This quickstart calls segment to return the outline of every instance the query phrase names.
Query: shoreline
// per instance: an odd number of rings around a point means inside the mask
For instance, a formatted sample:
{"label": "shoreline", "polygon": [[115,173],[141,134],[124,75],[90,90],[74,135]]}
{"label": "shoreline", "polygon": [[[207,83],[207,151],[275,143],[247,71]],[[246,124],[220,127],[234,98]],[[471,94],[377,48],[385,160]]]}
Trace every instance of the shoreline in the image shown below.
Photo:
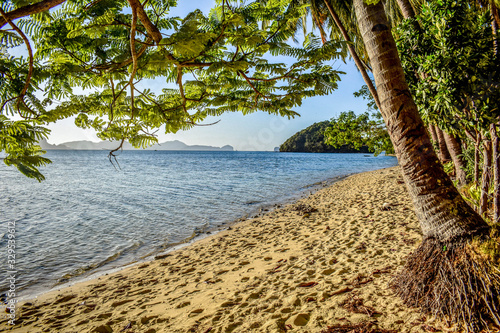
{"label": "shoreline", "polygon": [[[386,287],[392,275],[420,240],[419,227],[400,174],[399,166],[353,175],[334,183],[292,203],[233,225],[229,230],[223,230],[153,260],[135,265],[61,290],[47,293],[34,300],[18,305],[18,325],[12,327],[6,326],[6,320],[0,320],[0,329],[18,332],[221,332],[319,332],[330,326],[372,322],[374,326],[399,332],[425,332],[428,326],[448,331],[443,324],[404,306]],[[386,202],[392,207],[389,211],[380,209]]]}
{"label": "shoreline", "polygon": [[104,265],[71,277],[67,281],[61,282],[54,281],[51,285],[53,286],[42,285],[38,288],[26,288],[27,293],[20,292],[17,302],[25,302],[34,300],[47,294],[57,292],[80,283],[88,282],[109,274],[116,273],[133,266],[153,261],[157,258],[191,245],[206,238],[213,236],[246,220],[259,217],[277,209],[295,202],[322,189],[353,175],[364,172],[357,172],[344,175],[332,177],[299,188],[296,193],[266,202],[259,202],[247,213],[240,217],[206,228],[201,227],[200,231],[194,230],[191,236],[174,243],[166,244],[160,249],[150,251],[148,254],[141,256],[131,261],[122,261],[118,258]]}

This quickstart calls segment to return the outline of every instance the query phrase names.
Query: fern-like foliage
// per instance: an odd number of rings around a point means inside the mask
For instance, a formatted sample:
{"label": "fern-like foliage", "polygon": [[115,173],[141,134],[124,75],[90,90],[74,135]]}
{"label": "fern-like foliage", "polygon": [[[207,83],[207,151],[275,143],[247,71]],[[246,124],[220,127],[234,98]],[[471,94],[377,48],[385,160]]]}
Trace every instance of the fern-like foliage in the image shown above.
{"label": "fern-like foliage", "polygon": [[46,128],[39,126],[34,126],[31,122],[22,120],[20,121],[10,121],[5,115],[0,115],[0,150],[5,152],[8,156],[4,158],[4,163],[10,166],[14,166],[23,174],[28,177],[41,181],[45,179],[38,169],[40,167],[49,164],[50,160],[41,156],[45,152],[36,144],[41,140],[47,136],[48,132]]}
{"label": "fern-like foliage", "polygon": [[[18,26],[32,41],[35,52],[30,84],[23,96],[22,92],[29,75],[29,59],[0,52],[0,93],[1,113],[22,116],[25,125],[31,124],[32,130],[64,118],[76,116],[76,125],[83,128],[93,128],[102,140],[127,140],[135,147],[146,147],[157,142],[154,134],[162,125],[167,133],[189,129],[201,123],[209,116],[219,116],[226,112],[240,112],[244,114],[261,111],[291,118],[298,115],[294,108],[301,105],[303,98],[329,94],[335,89],[342,73],[333,69],[328,63],[332,60],[346,56],[344,43],[332,41],[325,43],[312,34],[307,35],[302,46],[288,43],[296,39],[296,24],[306,13],[308,5],[290,6],[289,1],[220,2],[207,16],[197,9],[183,18],[169,16],[169,9],[177,4],[171,0],[157,0],[145,2],[144,10],[152,24],[161,31],[163,38],[156,42],[147,24],[138,19],[133,30],[131,10],[126,0],[104,0],[91,2],[80,0],[68,0],[60,9],[18,20]],[[5,40],[6,49],[20,45],[23,39],[8,29],[0,30],[0,39]],[[141,88],[139,81],[159,78],[164,80],[166,87],[157,93]],[[39,149],[24,152],[30,156],[39,156]],[[73,93],[82,89],[92,92],[83,96]],[[43,99],[34,92],[38,89],[43,90]],[[275,60],[288,58],[291,65]],[[19,5],[11,0],[11,9]],[[136,37],[131,41],[132,32]]]}

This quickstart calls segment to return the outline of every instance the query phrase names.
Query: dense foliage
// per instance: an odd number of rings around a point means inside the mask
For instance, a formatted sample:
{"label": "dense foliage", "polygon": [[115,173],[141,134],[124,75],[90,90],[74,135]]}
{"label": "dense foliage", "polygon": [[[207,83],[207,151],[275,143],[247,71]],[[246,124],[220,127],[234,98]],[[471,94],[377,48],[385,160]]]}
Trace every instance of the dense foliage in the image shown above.
{"label": "dense foliage", "polygon": [[298,152],[321,153],[356,153],[360,152],[367,153],[369,152],[368,147],[362,145],[360,146],[354,147],[348,144],[341,144],[334,147],[325,141],[325,132],[330,126],[330,121],[324,121],[322,122],[316,123],[296,133],[284,142],[280,147],[280,152]]}
{"label": "dense foliage", "polygon": [[[303,98],[328,94],[336,88],[341,73],[323,62],[344,56],[340,41],[323,42],[312,34],[307,35],[302,46],[288,44],[294,37],[296,23],[304,13],[305,6],[289,7],[286,1],[255,2],[231,5],[224,1],[207,15],[197,10],[182,18],[168,16],[169,10],[177,1],[161,0],[144,2],[120,0],[86,1],[68,0],[58,10],[41,13],[6,24],[0,30],[0,38],[3,46],[0,51],[0,150],[7,152],[6,163],[15,166],[26,175],[40,180],[44,178],[36,169],[49,161],[40,156],[41,151],[36,145],[36,140],[47,136],[46,124],[75,115],[77,127],[95,129],[99,138],[106,140],[128,141],[135,147],[143,147],[156,143],[156,132],[162,125],[167,133],[188,129],[202,122],[209,116],[218,116],[225,112],[240,112],[244,114],[259,111],[290,117],[298,115],[292,108],[299,106]],[[8,1],[1,4],[3,16],[25,6],[26,2]],[[142,87],[141,81],[153,80],[162,87],[161,94]],[[28,57],[15,56],[10,50],[24,43],[29,52]],[[267,60],[284,57],[293,61],[291,65]],[[77,94],[82,89],[86,89],[85,94]]]}
{"label": "dense foliage", "polygon": [[493,48],[493,37],[490,12],[482,13],[468,3],[449,0],[439,0],[425,3],[416,21],[422,28],[421,32],[413,29],[414,20],[407,20],[398,29],[399,41],[399,50],[412,91],[424,119],[437,124],[442,128],[454,132],[463,132],[463,128],[489,131],[489,126],[500,114],[499,108],[500,104],[500,64]]}
{"label": "dense foliage", "polygon": [[[439,135],[435,137],[437,149],[451,154],[453,161],[448,161],[443,157],[443,163],[454,163],[456,171],[449,170],[455,174],[460,173],[460,169],[467,173],[467,180],[473,180],[473,184],[464,187],[464,193],[482,214],[486,214],[495,193],[493,189],[493,169],[498,168],[492,155],[498,142],[497,126],[500,119],[500,63],[498,53],[498,38],[495,34],[491,11],[481,9],[478,4],[462,1],[441,0],[425,2],[418,16],[402,23],[396,31],[399,52],[409,85],[423,119],[429,124],[431,130],[457,141],[453,148],[439,141]],[[482,200],[472,200],[481,186],[483,191]],[[417,23],[420,29],[414,28]]]}
{"label": "dense foliage", "polygon": [[386,129],[383,121],[379,118],[372,116],[367,112],[357,115],[352,111],[347,112],[342,112],[338,117],[332,118],[329,125],[325,131],[325,142],[335,148],[339,148],[343,146],[358,150],[362,147],[366,147],[369,152],[373,152],[376,156],[383,152],[387,154],[394,154],[394,149]]}
{"label": "dense foliage", "polygon": [[[406,261],[405,268],[396,275],[393,287],[406,304],[438,317],[443,317],[467,331],[479,331],[493,323],[500,323],[499,309],[500,274],[485,246],[499,253],[495,230],[480,217],[490,217],[494,223],[500,223],[500,157],[498,136],[500,92],[500,64],[498,57],[499,0],[386,0],[310,0],[265,0],[246,3],[222,1],[207,17],[197,10],[183,19],[168,16],[173,0],[99,0],[91,2],[79,0],[8,0],[0,5],[0,38],[2,45],[0,60],[0,149],[9,153],[5,161],[30,177],[42,179],[36,167],[47,163],[34,143],[47,135],[45,124],[70,116],[77,116],[77,125],[84,128],[93,127],[102,139],[128,141],[138,148],[155,142],[155,130],[164,125],[167,132],[191,128],[208,117],[234,111],[246,113],[258,110],[290,117],[303,98],[330,93],[335,87],[340,75],[323,61],[345,56],[344,47],[348,49],[381,111],[396,149],[401,169],[423,231],[424,241]],[[357,116],[347,113],[335,120],[329,138],[335,144],[366,141],[372,127],[366,115]],[[453,163],[457,180],[481,182],[477,214],[464,201],[439,162],[425,129],[427,125],[443,164]],[[289,45],[308,12],[308,7],[322,39],[307,34],[302,48]],[[296,137],[296,145],[317,151],[320,127],[330,125],[326,122]],[[160,78],[164,89],[158,94],[142,88],[140,82]],[[58,11],[31,11],[33,3],[63,4]],[[296,62],[290,66],[268,61],[265,55],[292,57]],[[13,56],[8,50],[25,44],[28,58]],[[403,17],[407,19],[397,31],[399,54],[394,45],[393,30]],[[473,177],[458,177],[463,170],[474,171]],[[87,94],[78,95],[72,90],[77,87],[87,89]],[[330,34],[325,33],[325,22],[330,22]],[[375,85],[367,72],[372,71]],[[487,214],[491,205],[495,213]],[[385,10],[392,16],[387,21]],[[402,66],[410,86],[409,91]],[[29,20],[21,18],[33,14]]]}

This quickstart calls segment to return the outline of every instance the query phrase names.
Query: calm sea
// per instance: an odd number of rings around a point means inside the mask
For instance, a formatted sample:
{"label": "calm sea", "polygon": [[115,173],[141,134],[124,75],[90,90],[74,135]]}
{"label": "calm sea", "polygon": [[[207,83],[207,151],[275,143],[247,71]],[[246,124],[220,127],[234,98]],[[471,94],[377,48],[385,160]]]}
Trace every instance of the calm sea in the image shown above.
{"label": "calm sea", "polygon": [[46,154],[54,163],[42,170],[47,179],[41,183],[25,178],[16,169],[0,164],[0,293],[8,289],[7,273],[9,269],[7,247],[9,221],[15,223],[16,246],[15,252],[16,288],[18,293],[27,294],[50,288],[59,283],[101,270],[108,270],[165,250],[172,245],[186,240],[197,234],[222,227],[226,223],[255,212],[260,208],[289,200],[308,190],[312,184],[349,174],[393,166],[398,162],[394,157],[368,157],[362,154],[318,154],[255,152],[183,152],[161,151],[124,151],[119,157],[120,168],[116,168],[107,160],[107,151],[50,151]]}

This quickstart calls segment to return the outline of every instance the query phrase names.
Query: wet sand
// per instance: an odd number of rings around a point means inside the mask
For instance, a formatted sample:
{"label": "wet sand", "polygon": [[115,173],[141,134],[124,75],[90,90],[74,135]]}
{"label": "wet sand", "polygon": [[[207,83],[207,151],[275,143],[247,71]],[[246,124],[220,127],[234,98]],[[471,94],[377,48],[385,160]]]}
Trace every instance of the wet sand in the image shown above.
{"label": "wet sand", "polygon": [[246,220],[221,232],[147,263],[142,263],[102,277],[43,295],[18,306],[18,318],[14,327],[8,326],[5,318],[0,320],[0,330],[12,330],[16,332],[139,332],[143,333],[166,332],[321,332],[331,326],[372,322],[371,327],[402,332],[427,332],[436,329],[446,330],[443,324],[404,306],[388,287],[391,276],[404,263],[404,259],[421,241],[420,230],[398,167],[395,167],[351,176],[294,203],[282,207],[258,217]]}

